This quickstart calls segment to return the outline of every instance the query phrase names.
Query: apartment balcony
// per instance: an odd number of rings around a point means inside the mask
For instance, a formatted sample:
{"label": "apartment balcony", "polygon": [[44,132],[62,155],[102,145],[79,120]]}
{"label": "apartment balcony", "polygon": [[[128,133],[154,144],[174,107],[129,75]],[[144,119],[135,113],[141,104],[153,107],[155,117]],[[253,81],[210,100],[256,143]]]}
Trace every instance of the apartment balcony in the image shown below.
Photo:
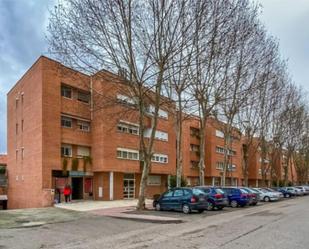
{"label": "apartment balcony", "polygon": [[62,98],[61,108],[61,112],[64,113],[72,115],[81,117],[87,119],[91,119],[90,104],[87,104],[74,99],[72,99]]}
{"label": "apartment balcony", "polygon": [[73,171],[88,172],[92,172],[92,161],[91,157],[80,158],[74,157],[61,157],[61,167],[63,171]]}

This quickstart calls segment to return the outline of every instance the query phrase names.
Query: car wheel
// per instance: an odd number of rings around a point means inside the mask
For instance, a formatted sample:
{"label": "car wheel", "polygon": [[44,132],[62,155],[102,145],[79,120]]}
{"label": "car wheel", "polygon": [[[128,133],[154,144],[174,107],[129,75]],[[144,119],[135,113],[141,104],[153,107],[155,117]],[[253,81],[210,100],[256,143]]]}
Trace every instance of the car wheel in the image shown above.
{"label": "car wheel", "polygon": [[231,207],[236,208],[238,205],[237,201],[233,200],[232,202],[231,200],[231,204],[230,202]]}
{"label": "car wheel", "polygon": [[185,214],[189,214],[191,211],[190,206],[186,204],[184,204],[182,208],[183,213]]}
{"label": "car wheel", "polygon": [[252,203],[252,206],[256,206],[257,205],[256,201],[255,203]]}
{"label": "car wheel", "polygon": [[219,210],[223,210],[224,207],[220,206],[216,208]]}
{"label": "car wheel", "polygon": [[290,198],[291,197],[290,194],[286,194],[285,196],[286,198]]}
{"label": "car wheel", "polygon": [[157,211],[161,211],[161,207],[159,203],[158,202],[155,206],[155,210]]}
{"label": "car wheel", "polygon": [[203,213],[204,211],[204,209],[200,209],[199,208],[198,213]]}
{"label": "car wheel", "polygon": [[213,203],[209,202],[208,201],[207,210],[209,211],[214,210],[214,206]]}
{"label": "car wheel", "polygon": [[267,196],[265,196],[264,199],[265,202],[269,202],[270,200],[271,199]]}

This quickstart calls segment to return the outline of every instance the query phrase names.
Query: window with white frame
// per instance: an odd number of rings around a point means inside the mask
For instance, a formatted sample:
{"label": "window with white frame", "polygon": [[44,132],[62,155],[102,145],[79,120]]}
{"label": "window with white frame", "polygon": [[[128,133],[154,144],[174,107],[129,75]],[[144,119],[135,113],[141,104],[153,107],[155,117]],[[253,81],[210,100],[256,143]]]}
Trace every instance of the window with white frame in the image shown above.
{"label": "window with white frame", "polygon": [[216,169],[219,170],[223,170],[224,168],[224,163],[222,162],[217,162],[216,165]]}
{"label": "window with white frame", "polygon": [[230,164],[227,166],[227,170],[231,172],[237,171],[236,170],[236,165],[234,164]]}
{"label": "window with white frame", "polygon": [[117,158],[121,159],[134,160],[139,160],[139,151],[135,150],[133,150],[122,148],[117,148]]}
{"label": "window with white frame", "polygon": [[90,148],[85,146],[78,146],[77,149],[77,157],[82,157],[80,158],[85,157],[91,156],[90,155]]}
{"label": "window with white frame", "polygon": [[90,102],[90,93],[81,91],[78,91],[77,98],[78,101],[89,104]]}
{"label": "window with white frame", "polygon": [[161,176],[159,175],[149,175],[147,181],[147,185],[152,186],[160,186],[161,184]]}
{"label": "window with white frame", "polygon": [[225,153],[225,149],[222,147],[216,146],[216,152],[219,153],[224,154]]}
{"label": "window with white frame", "polygon": [[72,88],[64,85],[62,85],[61,88],[61,96],[63,96],[63,97],[72,99]]}
{"label": "window with white frame", "polygon": [[77,122],[79,130],[87,132],[91,131],[90,130],[90,122],[83,121],[79,121]]}
{"label": "window with white frame", "polygon": [[21,150],[21,158],[23,161],[24,157],[24,147],[22,147]]}
{"label": "window with white frame", "polygon": [[72,128],[72,118],[67,117],[63,116],[61,116],[61,126],[64,127],[68,128]]}
{"label": "window with white frame", "polygon": [[[164,141],[168,141],[168,133],[166,132],[156,130],[155,133],[155,139]],[[150,138],[152,131],[152,130],[150,127],[149,129],[145,129],[144,133],[144,137],[149,138]]]}
{"label": "window with white frame", "polygon": [[62,144],[61,147],[61,156],[70,157],[72,156],[72,146],[67,144]]}
{"label": "window with white frame", "polygon": [[152,159],[151,161],[157,163],[168,163],[168,156],[163,154],[153,154]]}
{"label": "window with white frame", "polygon": [[127,123],[123,122],[119,122],[117,126],[117,129],[119,132],[132,134],[137,135],[139,134],[139,126],[137,125]]}
{"label": "window with white frame", "polygon": [[260,176],[262,173],[262,169],[258,169],[260,170],[258,171]]}
{"label": "window with white frame", "polygon": [[218,130],[216,130],[216,136],[222,138],[224,138],[224,133],[222,131]]}
{"label": "window with white frame", "polygon": [[133,98],[131,98],[131,97],[120,94],[117,94],[117,99],[119,102],[131,105],[135,105],[136,104]]}
{"label": "window with white frame", "polygon": [[[168,119],[168,112],[165,111],[159,108],[158,113],[158,117],[159,117],[163,118]],[[153,115],[155,112],[155,106],[153,105],[149,105],[147,109],[148,114],[149,114]]]}

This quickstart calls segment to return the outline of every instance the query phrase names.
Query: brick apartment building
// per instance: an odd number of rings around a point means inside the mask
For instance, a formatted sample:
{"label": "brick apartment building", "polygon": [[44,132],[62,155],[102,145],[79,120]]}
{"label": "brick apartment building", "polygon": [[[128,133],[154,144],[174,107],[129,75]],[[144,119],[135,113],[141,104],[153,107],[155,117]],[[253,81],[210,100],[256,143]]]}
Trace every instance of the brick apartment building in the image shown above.
{"label": "brick apartment building", "polygon": [[[221,185],[222,176],[224,164],[224,142],[223,123],[212,118],[209,118],[206,125],[206,138],[205,151],[205,184],[218,186]],[[193,117],[183,122],[183,160],[184,174],[186,177],[189,185],[199,185],[199,174],[198,163],[200,158],[199,151],[200,142],[199,133],[199,123],[197,118]],[[242,169],[241,165],[242,159],[242,144],[240,134],[236,132],[233,132],[231,148],[228,154],[228,158],[229,162],[226,174],[226,185],[231,185],[236,186],[242,184]]]}
{"label": "brick apartment building", "polygon": [[[137,114],[132,107],[132,99],[124,94],[126,90],[118,91],[120,82],[112,73],[104,72],[91,76],[72,70],[51,59],[41,56],[8,93],[8,161],[9,169],[8,174],[10,182],[8,192],[10,197],[9,208],[22,208],[51,206],[59,191],[67,184],[72,185],[72,199],[83,199],[108,200],[137,197],[141,173],[138,138],[139,130]],[[159,109],[160,117],[158,123],[151,174],[148,180],[147,195],[151,196],[166,189],[168,175],[175,175],[175,136],[173,127],[174,123],[167,111]],[[149,124],[144,136],[151,132],[151,106],[149,106],[149,116],[145,122]],[[97,107],[108,99],[113,99],[114,103],[101,108]],[[97,108],[92,110],[91,101],[95,102]],[[90,84],[92,88],[93,95],[90,91]]]}
{"label": "brick apartment building", "polygon": [[[138,114],[134,106],[134,100],[130,95],[130,91],[118,76],[106,71],[102,71],[90,76],[71,69],[42,55],[8,93],[7,109],[8,121],[8,156],[7,160],[9,185],[8,190],[9,208],[25,208],[50,206],[55,201],[66,184],[70,184],[72,188],[72,199],[114,200],[119,199],[129,199],[138,197],[141,172],[139,149],[139,136]],[[160,108],[151,170],[147,185],[147,196],[151,197],[155,194],[163,192],[168,186],[168,176],[176,174],[176,139],[173,116],[170,107],[163,103]],[[224,157],[224,123],[209,118],[206,128],[205,169],[205,183],[209,185],[221,185]],[[183,122],[183,172],[189,185],[198,185],[199,137],[199,121],[193,117]],[[243,185],[242,162],[242,135],[235,129],[232,138],[232,146],[229,152],[229,164],[226,176],[226,185]],[[250,153],[249,185],[258,186],[261,179],[258,153]],[[147,117],[145,118],[146,130],[144,134],[146,138],[151,132],[151,114],[153,107],[149,104]]]}

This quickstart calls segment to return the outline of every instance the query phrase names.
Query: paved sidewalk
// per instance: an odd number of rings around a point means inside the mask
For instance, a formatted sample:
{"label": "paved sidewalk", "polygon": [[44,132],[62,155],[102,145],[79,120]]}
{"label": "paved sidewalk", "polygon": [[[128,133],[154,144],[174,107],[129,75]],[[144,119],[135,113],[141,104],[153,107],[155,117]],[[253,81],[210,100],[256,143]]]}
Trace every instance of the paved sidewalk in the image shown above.
{"label": "paved sidewalk", "polygon": [[[58,208],[60,208],[77,211],[86,212],[96,210],[112,208],[134,207],[136,207],[137,203],[137,199],[134,199],[130,200],[123,200],[103,201],[94,201],[90,200],[74,201],[69,203],[65,203],[55,204],[54,206]],[[152,208],[152,200],[148,199],[146,199],[146,207],[148,208]]]}
{"label": "paved sidewalk", "polygon": [[[182,219],[156,215],[150,215],[142,213],[141,214],[133,213],[136,209],[137,199],[132,200],[126,200],[104,201],[80,201],[68,203],[64,203],[56,204],[55,207],[60,208],[82,212],[87,212],[95,215],[113,217],[113,218],[126,219],[140,221],[156,223],[161,223],[165,224],[170,223],[179,223],[183,222]],[[146,202],[146,208],[153,209],[152,204],[152,200],[148,199]]]}

